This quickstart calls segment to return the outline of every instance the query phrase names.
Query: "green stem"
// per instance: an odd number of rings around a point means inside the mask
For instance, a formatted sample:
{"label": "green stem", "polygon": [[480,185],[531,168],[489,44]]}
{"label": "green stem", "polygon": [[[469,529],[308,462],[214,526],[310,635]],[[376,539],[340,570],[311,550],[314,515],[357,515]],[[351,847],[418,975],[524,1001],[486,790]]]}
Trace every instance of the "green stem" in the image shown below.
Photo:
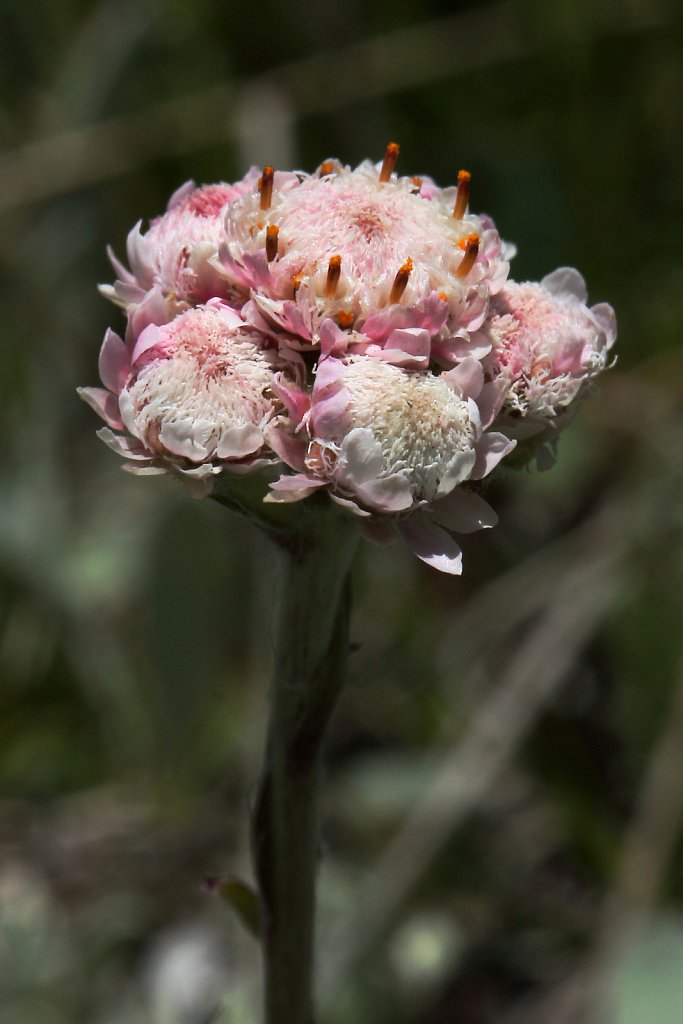
{"label": "green stem", "polygon": [[261,898],[266,1024],[313,1024],[313,974],[315,887],[319,842],[319,809],[325,733],[345,678],[348,648],[349,572],[358,537],[356,527],[333,510],[311,504],[303,528],[279,541],[283,560],[283,575],[275,650],[275,663],[270,700],[270,716],[263,773],[252,823],[253,855]]}

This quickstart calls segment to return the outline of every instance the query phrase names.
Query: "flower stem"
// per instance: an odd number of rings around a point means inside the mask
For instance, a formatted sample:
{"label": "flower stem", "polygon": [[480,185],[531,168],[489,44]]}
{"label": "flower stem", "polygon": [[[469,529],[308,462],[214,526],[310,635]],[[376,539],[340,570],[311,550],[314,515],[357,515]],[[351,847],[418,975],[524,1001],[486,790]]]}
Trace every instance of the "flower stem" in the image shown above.
{"label": "flower stem", "polygon": [[332,510],[312,504],[300,529],[280,545],[284,567],[275,649],[275,662],[270,699],[270,714],[264,766],[252,823],[253,858],[261,897],[261,928],[263,944],[266,1024],[313,1024],[313,981],[315,888],[319,841],[319,811],[325,733],[346,675],[350,594],[349,572],[358,537],[356,526]]}

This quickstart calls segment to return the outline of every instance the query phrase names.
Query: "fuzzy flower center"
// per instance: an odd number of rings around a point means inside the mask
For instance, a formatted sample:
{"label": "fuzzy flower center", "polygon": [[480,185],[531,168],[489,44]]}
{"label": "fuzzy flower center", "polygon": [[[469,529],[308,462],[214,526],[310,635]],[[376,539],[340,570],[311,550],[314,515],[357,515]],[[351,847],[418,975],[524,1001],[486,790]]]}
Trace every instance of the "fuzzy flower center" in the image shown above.
{"label": "fuzzy flower center", "polygon": [[551,373],[557,348],[567,336],[575,333],[575,324],[568,314],[570,310],[556,300],[542,285],[529,283],[505,288],[497,301],[497,311],[491,319],[490,326],[496,340],[495,353],[499,366],[514,377],[526,374]]}
{"label": "fuzzy flower center", "polygon": [[442,270],[444,263],[458,262],[462,254],[456,249],[463,232],[461,226],[439,202],[428,202],[413,192],[406,182],[380,182],[376,175],[359,170],[308,180],[285,195],[276,214],[284,256],[301,260],[306,271],[311,272],[319,265],[327,266],[329,259],[339,254],[344,272],[362,280],[374,280],[387,273],[393,276],[408,259]]}
{"label": "fuzzy flower center", "polygon": [[468,403],[456,395],[446,384],[430,373],[408,374],[393,365],[366,360],[350,364],[344,374],[344,384],[350,395],[348,422],[352,428],[359,427],[369,428],[381,446],[387,475],[407,471],[414,500],[432,500],[436,497],[441,481],[456,457],[472,448],[475,438],[475,426],[471,419]]}

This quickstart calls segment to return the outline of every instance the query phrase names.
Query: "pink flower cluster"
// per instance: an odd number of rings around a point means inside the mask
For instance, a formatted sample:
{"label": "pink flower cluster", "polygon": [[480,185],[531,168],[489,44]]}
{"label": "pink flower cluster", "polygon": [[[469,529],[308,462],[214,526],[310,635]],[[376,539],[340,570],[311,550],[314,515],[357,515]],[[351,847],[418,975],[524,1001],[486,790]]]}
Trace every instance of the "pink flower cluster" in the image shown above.
{"label": "pink flower cluster", "polygon": [[118,279],[101,291],[127,312],[125,336],[107,331],[98,361],[103,388],[84,388],[79,392],[108,425],[99,434],[138,474],[176,473],[200,495],[209,493],[217,474],[263,471],[265,501],[291,503],[322,493],[359,521],[367,535],[382,543],[401,535],[422,560],[448,573],[461,572],[461,552],[452,535],[495,525],[496,515],[481,496],[479,484],[520,441],[541,457],[590,381],[606,367],[615,337],[614,311],[606,304],[588,307],[584,281],[575,269],[559,269],[538,283],[517,284],[507,279],[514,248],[502,242],[490,218],[469,212],[470,174],[461,170],[455,187],[442,189],[429,179],[396,176],[398,145],[389,144],[382,164],[364,163],[354,169],[327,160],[312,174],[252,169],[238,184],[184,185],[144,234],[138,223],[128,236],[128,268],[110,254]]}

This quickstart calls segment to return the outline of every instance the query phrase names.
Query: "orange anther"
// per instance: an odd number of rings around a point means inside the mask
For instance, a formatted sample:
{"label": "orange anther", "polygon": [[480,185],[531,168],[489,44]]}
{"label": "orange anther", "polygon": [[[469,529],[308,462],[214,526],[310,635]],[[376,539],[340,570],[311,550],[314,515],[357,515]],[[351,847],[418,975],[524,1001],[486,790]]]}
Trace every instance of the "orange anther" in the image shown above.
{"label": "orange anther", "polygon": [[272,200],[274,169],[271,165],[265,166],[258,182],[258,188],[260,195],[260,210],[267,210],[271,207]]}
{"label": "orange anther", "polygon": [[401,266],[395,277],[389,299],[390,304],[397,303],[400,299],[405,291],[411,274],[413,269],[413,261],[409,258],[404,265]]}
{"label": "orange anther", "polygon": [[471,173],[465,170],[459,170],[457,178],[457,189],[453,215],[456,220],[462,219],[466,212],[469,201]]}
{"label": "orange anther", "polygon": [[268,262],[272,262],[277,257],[278,249],[278,242],[279,228],[275,225],[268,224],[266,231],[266,254]]}
{"label": "orange anther", "polygon": [[340,255],[335,255],[329,259],[325,291],[325,297],[333,297],[336,292],[341,273],[341,265],[342,261]]}
{"label": "orange anther", "polygon": [[352,313],[344,311],[340,311],[337,315],[338,322],[340,326],[345,329],[350,327],[354,321],[354,317]]}
{"label": "orange anther", "polygon": [[459,248],[464,251],[466,250],[468,245],[478,241],[480,237],[476,234],[471,234],[462,237],[457,243]]}
{"label": "orange anther", "polygon": [[387,145],[379,178],[380,182],[388,182],[390,179],[396,165],[400,148],[398,144],[392,142]]}
{"label": "orange anther", "polygon": [[333,173],[335,168],[333,161],[326,161],[321,164],[319,173],[321,177],[329,175]]}
{"label": "orange anther", "polygon": [[463,279],[469,273],[476,263],[479,249],[479,236],[474,234],[467,237],[464,255],[455,272],[456,276]]}

